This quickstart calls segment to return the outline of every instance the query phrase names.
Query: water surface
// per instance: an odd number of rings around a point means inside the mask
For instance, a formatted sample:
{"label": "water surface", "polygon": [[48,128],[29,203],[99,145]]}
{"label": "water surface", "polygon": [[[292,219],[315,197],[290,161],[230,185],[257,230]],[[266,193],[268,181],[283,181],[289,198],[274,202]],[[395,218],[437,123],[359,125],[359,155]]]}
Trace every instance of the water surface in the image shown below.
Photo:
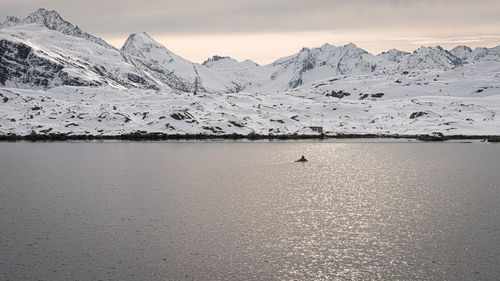
{"label": "water surface", "polygon": [[[484,143],[411,143],[241,142],[83,142],[37,143],[0,143],[0,280],[338,280],[394,279],[407,280],[495,280],[500,274],[500,145]],[[310,160],[306,163],[294,163],[303,154]]]}

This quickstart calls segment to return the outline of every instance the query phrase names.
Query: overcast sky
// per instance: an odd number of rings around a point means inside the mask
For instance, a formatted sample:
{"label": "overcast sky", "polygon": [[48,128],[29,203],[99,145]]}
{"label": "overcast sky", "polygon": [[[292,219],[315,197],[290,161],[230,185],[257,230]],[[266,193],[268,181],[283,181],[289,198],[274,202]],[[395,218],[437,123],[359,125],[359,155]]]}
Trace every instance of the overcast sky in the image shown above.
{"label": "overcast sky", "polygon": [[180,1],[166,0],[88,0],[84,1],[62,0],[0,0],[0,18],[11,15],[23,18],[39,7],[58,11],[64,19],[118,47],[122,45],[130,33],[144,31],[173,51],[187,59],[200,62],[213,55],[228,55],[239,60],[251,59],[259,63],[268,63],[276,59],[299,51],[301,47],[318,47],[325,43],[342,45],[353,42],[363,49],[375,54],[394,48],[402,50],[411,51],[423,45],[428,46],[440,45],[448,49],[463,44],[473,47],[480,46],[492,47],[500,44],[500,0],[297,0],[184,0]]}

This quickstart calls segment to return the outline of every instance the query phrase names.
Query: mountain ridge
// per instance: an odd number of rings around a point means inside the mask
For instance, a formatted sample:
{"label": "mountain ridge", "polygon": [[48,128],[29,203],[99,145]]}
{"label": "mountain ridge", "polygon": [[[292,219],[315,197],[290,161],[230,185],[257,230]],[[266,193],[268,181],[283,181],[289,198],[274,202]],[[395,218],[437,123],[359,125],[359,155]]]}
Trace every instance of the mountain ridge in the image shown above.
{"label": "mountain ridge", "polygon": [[[365,75],[394,75],[398,73],[412,71],[427,71],[439,69],[448,69],[475,62],[500,59],[500,45],[493,48],[478,47],[473,50],[466,46],[458,46],[448,51],[439,46],[431,47],[421,47],[411,53],[393,49],[374,55],[352,43],[341,46],[335,46],[327,43],[315,48],[302,48],[299,52],[276,60],[270,64],[259,65],[249,60],[239,62],[229,57],[213,56],[201,64],[191,62],[172,52],[145,32],[131,33],[121,48],[117,49],[101,39],[89,34],[62,18],[56,11],[40,8],[23,19],[8,17],[0,27],[3,45],[1,59],[6,62],[20,60],[16,47],[37,50],[39,46],[33,45],[30,40],[25,40],[22,47],[14,38],[21,38],[28,32],[34,39],[38,35],[30,29],[29,24],[38,24],[50,30],[59,32],[67,36],[81,38],[114,52],[95,51],[99,54],[107,53],[122,57],[120,62],[127,71],[115,69],[113,75],[106,70],[114,66],[102,62],[103,57],[80,55],[93,65],[86,76],[104,76],[100,82],[87,81],[79,84],[92,86],[117,83],[126,88],[132,87],[162,88],[173,89],[185,92],[193,92],[197,80],[199,90],[209,92],[270,91],[280,91],[297,88],[302,85],[330,77]],[[61,63],[55,69],[62,67],[59,73],[69,70],[68,65],[75,65],[66,51],[55,44],[46,44],[52,46],[44,49],[44,52],[60,54],[52,60]],[[39,83],[27,81],[26,87],[48,87],[63,85],[68,82],[56,80],[53,73],[39,73],[35,71],[36,75],[32,80],[45,82]],[[2,78],[0,84],[4,85],[16,72],[8,74],[7,63],[0,69]],[[64,45],[73,48],[72,43],[73,39],[56,36],[64,41]],[[22,86],[24,78],[15,82]],[[34,61],[39,64],[44,61],[38,59]],[[38,36],[46,36],[40,31]],[[108,81],[110,76],[115,82]],[[49,37],[43,40],[53,40]],[[117,75],[122,78],[112,78]]]}

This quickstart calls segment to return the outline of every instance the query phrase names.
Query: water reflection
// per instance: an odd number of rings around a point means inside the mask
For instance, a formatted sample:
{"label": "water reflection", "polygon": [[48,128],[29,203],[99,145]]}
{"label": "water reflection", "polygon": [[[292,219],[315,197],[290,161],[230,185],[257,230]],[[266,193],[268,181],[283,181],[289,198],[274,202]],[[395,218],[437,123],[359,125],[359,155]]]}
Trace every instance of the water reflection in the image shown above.
{"label": "water reflection", "polygon": [[[483,144],[323,143],[278,143],[0,143],[0,226],[1,274],[5,280],[117,279],[122,280],[296,280],[395,279],[416,280],[495,279],[500,273],[497,267],[500,262],[499,181],[498,167],[500,152],[497,145]],[[303,154],[309,159],[307,163],[292,162]]]}

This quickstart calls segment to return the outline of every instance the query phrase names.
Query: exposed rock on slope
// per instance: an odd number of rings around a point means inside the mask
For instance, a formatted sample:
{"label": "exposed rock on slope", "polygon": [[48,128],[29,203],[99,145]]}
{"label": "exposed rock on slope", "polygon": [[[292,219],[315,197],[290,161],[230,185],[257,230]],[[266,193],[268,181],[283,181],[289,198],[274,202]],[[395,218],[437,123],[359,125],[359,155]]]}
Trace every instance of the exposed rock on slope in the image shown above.
{"label": "exposed rock on slope", "polygon": [[16,85],[31,85],[36,88],[39,87],[47,87],[57,85],[90,86],[99,86],[95,81],[83,80],[77,76],[73,76],[63,71],[64,65],[36,55],[31,47],[22,43],[5,40],[0,40],[0,84],[5,85],[7,81]]}
{"label": "exposed rock on slope", "polygon": [[38,24],[23,24],[0,28],[0,40],[1,44],[0,57],[1,64],[0,73],[1,79],[0,84],[4,86],[24,88],[47,88],[65,85],[94,86],[105,86],[121,88],[140,88],[159,89],[160,82],[157,81],[147,73],[136,67],[130,57],[114,48],[109,48],[83,38],[66,35],[56,30],[52,30]]}

